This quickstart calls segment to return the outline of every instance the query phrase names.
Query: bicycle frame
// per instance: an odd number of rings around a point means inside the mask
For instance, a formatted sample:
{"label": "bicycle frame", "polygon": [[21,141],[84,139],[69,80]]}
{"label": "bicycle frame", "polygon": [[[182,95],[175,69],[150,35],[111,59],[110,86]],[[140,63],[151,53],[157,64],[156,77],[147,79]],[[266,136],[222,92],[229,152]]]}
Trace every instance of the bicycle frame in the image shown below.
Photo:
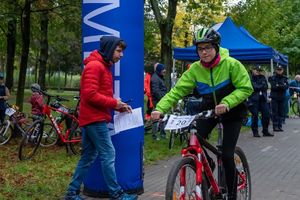
{"label": "bicycle frame", "polygon": [[69,139],[70,133],[71,133],[71,129],[67,129],[65,133],[65,135],[63,135],[63,132],[61,124],[58,124],[54,118],[51,113],[53,111],[61,113],[71,118],[77,122],[78,122],[78,119],[73,115],[63,111],[59,109],[54,108],[48,105],[50,100],[48,100],[47,104],[45,104],[43,108],[43,112],[44,116],[46,116],[50,119],[51,123],[54,127],[56,131],[63,143],[73,143],[80,142],[82,141],[81,137],[73,138],[74,139]]}
{"label": "bicycle frame", "polygon": [[[196,165],[196,200],[202,200],[202,195],[201,188],[203,177],[202,179],[203,172],[204,172],[212,188],[212,191],[215,196],[222,198],[222,191],[220,187],[222,179],[221,175],[222,169],[222,157],[221,159],[222,154],[221,150],[222,138],[223,126],[220,121],[218,124],[218,142],[216,147],[212,145],[205,140],[204,139],[199,142],[196,133],[196,129],[191,129],[190,131],[191,135],[189,141],[189,146],[181,150],[182,157],[190,157],[195,161]],[[217,156],[218,172],[218,181],[216,181],[211,168],[210,167],[204,151],[203,146]],[[246,186],[246,175],[243,173],[237,172],[237,176],[239,176],[241,180],[241,184],[237,186],[237,190],[243,190]],[[184,167],[180,173],[180,186],[186,186],[185,173],[185,169]],[[183,187],[181,187],[180,194],[180,200],[184,200],[186,195]],[[204,169],[204,171],[201,170]]]}

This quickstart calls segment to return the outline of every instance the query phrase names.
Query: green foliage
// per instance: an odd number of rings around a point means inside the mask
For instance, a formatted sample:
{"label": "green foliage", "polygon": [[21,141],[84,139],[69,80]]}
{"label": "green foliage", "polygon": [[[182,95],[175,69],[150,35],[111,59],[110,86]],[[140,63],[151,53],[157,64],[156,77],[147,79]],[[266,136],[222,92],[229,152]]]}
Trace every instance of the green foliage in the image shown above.
{"label": "green foliage", "polygon": [[237,24],[242,25],[252,34],[260,41],[265,44],[273,47],[277,50],[289,56],[289,66],[294,73],[299,70],[300,60],[300,42],[299,44],[300,36],[300,1],[286,0],[281,1],[275,0],[266,1],[256,0],[248,0],[243,3],[239,3],[237,6],[233,7],[230,11],[231,16],[232,16]]}

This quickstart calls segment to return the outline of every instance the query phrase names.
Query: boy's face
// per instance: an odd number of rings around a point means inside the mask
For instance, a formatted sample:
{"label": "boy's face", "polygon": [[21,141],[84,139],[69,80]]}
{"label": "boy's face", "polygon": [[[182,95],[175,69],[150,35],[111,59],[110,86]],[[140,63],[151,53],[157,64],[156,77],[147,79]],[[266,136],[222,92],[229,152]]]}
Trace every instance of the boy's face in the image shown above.
{"label": "boy's face", "polygon": [[112,62],[115,63],[119,61],[123,56],[123,48],[119,46],[117,46],[113,54],[112,58]]}

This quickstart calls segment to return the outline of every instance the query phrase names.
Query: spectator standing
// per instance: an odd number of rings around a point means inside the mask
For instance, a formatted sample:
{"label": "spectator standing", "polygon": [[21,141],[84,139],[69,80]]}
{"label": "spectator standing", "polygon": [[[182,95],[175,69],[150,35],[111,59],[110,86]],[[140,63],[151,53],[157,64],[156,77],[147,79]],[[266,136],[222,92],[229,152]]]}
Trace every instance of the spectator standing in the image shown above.
{"label": "spectator standing", "polygon": [[296,93],[300,93],[300,74],[298,74],[294,77],[296,78],[290,82],[289,86],[290,96],[292,96]]}
{"label": "spectator standing", "polygon": [[[151,79],[151,94],[153,102],[154,107],[155,109],[156,105],[160,100],[167,92],[167,89],[166,84],[164,80],[165,73],[166,73],[165,67],[164,65],[160,63],[156,63],[154,67],[155,71],[152,76]],[[157,124],[154,124],[152,128],[152,136],[154,140],[159,140],[158,136],[157,138],[157,133],[158,129]],[[162,139],[166,138],[166,134],[162,125],[160,128],[160,135]]]}
{"label": "spectator standing", "polygon": [[152,70],[152,71],[145,72],[144,81],[144,92],[147,97],[147,108],[145,118],[146,120],[150,120],[151,116],[151,113],[153,109],[153,104],[151,92],[151,77],[153,73],[153,69],[151,66]]}
{"label": "spectator standing", "polygon": [[100,40],[100,49],[92,52],[84,61],[85,67],[83,71],[80,83],[80,103],[79,126],[83,129],[82,142],[82,150],[81,157],[76,168],[71,182],[70,183],[65,196],[65,200],[79,200],[83,199],[79,195],[82,182],[90,166],[99,155],[99,157],[101,164],[101,169],[99,169],[102,173],[108,189],[111,200],[137,200],[137,195],[129,195],[124,192],[118,183],[115,170],[115,150],[111,140],[107,125],[111,120],[111,110],[114,109],[123,112],[131,112],[130,106],[120,100],[113,97],[113,77],[111,71],[112,65],[120,60],[123,56],[123,52],[126,47],[125,42],[120,38],[112,36],[103,36]]}
{"label": "spectator standing", "polygon": [[263,129],[262,132],[263,136],[274,136],[273,134],[269,133],[268,128],[270,119],[269,108],[267,101],[267,94],[268,84],[267,80],[263,74],[262,73],[263,70],[261,66],[257,66],[252,69],[251,74],[251,80],[254,91],[250,97],[248,99],[248,108],[252,115],[251,119],[251,126],[252,132],[254,137],[260,137],[259,133],[258,132],[258,125],[259,113],[261,113],[262,117],[262,125]]}
{"label": "spectator standing", "polygon": [[5,86],[4,81],[4,75],[1,71],[0,73],[0,119],[1,125],[4,121],[5,115],[5,111],[7,107],[5,102],[9,99],[10,95],[10,93],[7,87]]}
{"label": "spectator standing", "polygon": [[271,91],[270,95],[271,101],[272,117],[273,127],[273,131],[278,132],[283,131],[282,126],[282,122],[285,116],[284,111],[284,102],[286,94],[286,90],[287,90],[289,86],[287,77],[283,75],[284,70],[282,66],[278,65],[275,70],[275,74],[272,76],[268,78],[268,80],[271,86]]}

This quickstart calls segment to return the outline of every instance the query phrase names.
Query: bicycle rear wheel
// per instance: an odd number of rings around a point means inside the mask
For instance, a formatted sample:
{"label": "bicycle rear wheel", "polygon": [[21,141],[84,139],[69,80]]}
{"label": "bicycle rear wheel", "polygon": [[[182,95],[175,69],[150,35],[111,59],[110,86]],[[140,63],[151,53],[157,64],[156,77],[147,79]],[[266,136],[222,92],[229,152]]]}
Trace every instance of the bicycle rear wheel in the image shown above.
{"label": "bicycle rear wheel", "polygon": [[82,136],[81,129],[79,127],[78,122],[77,122],[73,120],[71,127],[71,132],[69,138],[69,140],[81,140],[78,142],[74,142],[68,143],[69,148],[74,155],[79,155],[81,154],[82,146],[82,141],[81,143]]}
{"label": "bicycle rear wheel", "polygon": [[10,127],[10,122],[7,120],[5,120],[0,126],[0,145],[3,145],[9,142],[11,139],[13,135],[13,130],[11,126]]}
{"label": "bicycle rear wheel", "polygon": [[[165,200],[178,200],[183,199],[196,200],[197,198],[197,194],[201,196],[203,200],[209,200],[208,190],[208,186],[206,178],[204,174],[202,176],[202,184],[201,186],[196,184],[196,174],[195,169],[196,169],[195,165],[195,161],[191,158],[185,157],[176,162],[171,169],[171,170],[169,174],[167,182],[165,196],[166,196]],[[185,184],[181,184],[179,180],[185,180]]]}
{"label": "bicycle rear wheel", "polygon": [[18,155],[20,160],[27,160],[32,158],[35,154],[40,144],[42,136],[42,132],[41,131],[43,127],[43,122],[39,121],[35,121],[29,128],[26,132],[22,139],[21,143],[20,143]]}
{"label": "bicycle rear wheel", "polygon": [[48,147],[52,146],[57,143],[58,139],[59,138],[55,128],[54,127],[51,123],[45,123],[44,126],[43,130],[43,134],[42,136],[40,145],[43,147]]}
{"label": "bicycle rear wheel", "polygon": [[238,187],[237,192],[237,199],[242,200],[251,200],[251,179],[249,166],[245,155],[241,148],[236,146],[235,151],[234,159],[237,171],[237,183]]}

